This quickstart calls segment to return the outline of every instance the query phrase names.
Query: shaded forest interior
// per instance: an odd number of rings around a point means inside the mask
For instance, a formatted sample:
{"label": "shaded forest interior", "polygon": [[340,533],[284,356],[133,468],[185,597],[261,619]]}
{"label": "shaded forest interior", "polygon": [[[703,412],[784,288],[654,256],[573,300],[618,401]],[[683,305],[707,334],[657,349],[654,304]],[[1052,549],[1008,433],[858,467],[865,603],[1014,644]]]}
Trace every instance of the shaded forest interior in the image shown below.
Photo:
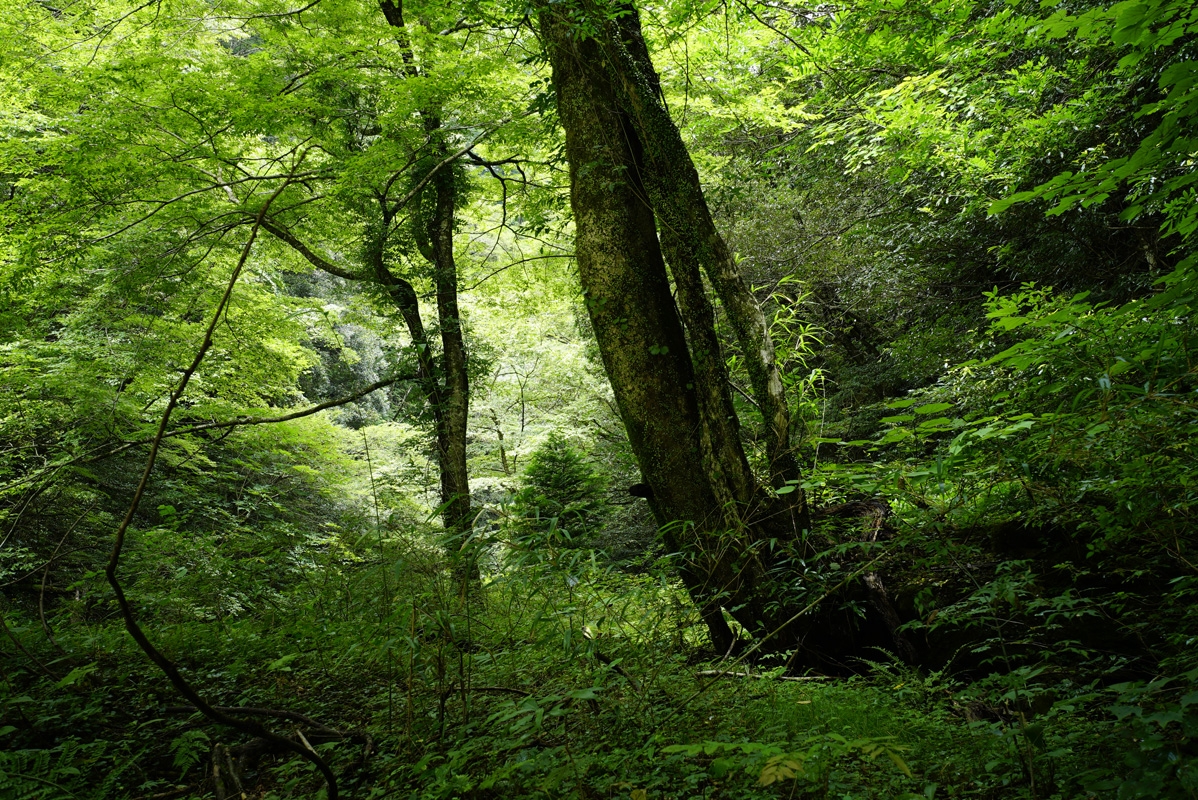
{"label": "shaded forest interior", "polygon": [[373,798],[1198,798],[1198,353],[1198,8],[1180,0],[870,0],[805,6],[776,0],[314,0],[81,0],[71,3],[0,1],[0,798],[18,800]]}

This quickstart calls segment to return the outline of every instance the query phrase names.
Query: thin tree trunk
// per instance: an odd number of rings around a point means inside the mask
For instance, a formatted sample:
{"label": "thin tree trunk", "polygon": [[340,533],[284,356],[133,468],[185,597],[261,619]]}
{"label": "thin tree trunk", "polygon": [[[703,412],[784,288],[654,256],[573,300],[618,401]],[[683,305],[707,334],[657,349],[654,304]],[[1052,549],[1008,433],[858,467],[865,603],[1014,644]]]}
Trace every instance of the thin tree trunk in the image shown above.
{"label": "thin tree trunk", "polygon": [[[374,281],[383,287],[403,317],[418,363],[418,384],[431,410],[440,480],[441,517],[448,537],[451,566],[464,585],[477,583],[479,575],[474,560],[461,551],[472,521],[466,446],[469,403],[468,363],[457,293],[457,273],[453,245],[456,207],[461,186],[452,165],[442,164],[450,152],[435,108],[423,112],[424,128],[433,144],[433,158],[424,160],[436,171],[417,197],[411,199],[413,231],[420,252],[432,266],[442,358],[436,359],[423,321],[416,291],[408,280],[394,273],[386,258],[388,233],[396,216],[404,209],[393,207],[383,195],[377,197],[381,217],[376,230],[367,232],[367,257]],[[370,279],[341,268],[316,253],[275,220],[265,219],[262,226],[322,270],[347,280]],[[380,7],[400,46],[403,72],[412,79],[420,76],[406,31],[401,2],[381,0]]]}
{"label": "thin tree trunk", "polygon": [[[443,525],[446,531],[451,565],[463,586],[477,584],[479,577],[478,566],[465,547],[472,524],[472,516],[466,448],[469,410],[469,390],[467,356],[457,294],[457,275],[453,239],[460,184],[451,165],[437,171],[425,192],[434,194],[430,204],[424,197],[416,197],[413,226],[418,248],[432,266],[442,350],[442,368],[433,409],[440,477],[440,493]],[[404,72],[414,79],[420,74],[407,32],[401,0],[381,0],[380,7],[389,25],[394,29],[402,54]],[[440,163],[449,153],[437,108],[427,108],[422,113],[425,131],[434,145],[435,163]],[[433,212],[426,219],[419,210],[429,206]],[[423,354],[429,357],[426,341]]]}
{"label": "thin tree trunk", "polygon": [[[451,169],[442,169],[432,181],[435,196],[433,217],[428,224],[428,230],[442,348],[444,379],[442,402],[438,424],[438,444],[441,461],[441,498],[444,505],[443,521],[452,546],[457,543],[458,549],[451,560],[455,571],[461,581],[478,582],[478,568],[470,554],[467,539],[472,523],[472,516],[466,447],[469,406],[469,386],[465,342],[457,295],[457,277],[453,240],[458,178]],[[438,157],[444,158],[444,146],[438,149]]]}

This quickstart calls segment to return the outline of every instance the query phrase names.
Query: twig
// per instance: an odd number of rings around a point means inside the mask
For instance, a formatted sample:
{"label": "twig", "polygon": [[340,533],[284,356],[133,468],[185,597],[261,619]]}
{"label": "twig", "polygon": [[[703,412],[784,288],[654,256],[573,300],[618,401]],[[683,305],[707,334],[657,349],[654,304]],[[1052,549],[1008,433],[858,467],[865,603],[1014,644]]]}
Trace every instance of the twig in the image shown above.
{"label": "twig", "polygon": [[531,696],[531,693],[524,690],[509,687],[495,686],[471,686],[469,690],[479,692],[502,693],[507,693],[525,697]]}
{"label": "twig", "polygon": [[[271,424],[293,420],[314,414],[320,411],[350,403],[372,392],[401,381],[417,380],[419,376],[406,374],[372,384],[348,396],[324,402],[308,408],[273,417],[242,417],[227,421],[200,423],[164,433],[161,439],[166,439],[207,430],[224,429],[250,425]],[[48,473],[78,464],[89,464],[106,459],[138,446],[153,443],[155,436],[124,443],[111,450],[93,455],[83,455],[50,465],[37,473],[32,473],[7,484],[0,485],[0,489],[9,489],[21,483],[36,479]]]}
{"label": "twig", "polygon": [[306,749],[314,755],[315,755],[315,750],[303,733],[302,729],[296,728],[296,734]]}
{"label": "twig", "polygon": [[0,614],[0,626],[11,640],[21,652],[25,654],[30,660],[39,670],[52,680],[58,681],[58,676],[51,671],[27,649],[23,645],[8,626],[4,614]]}
{"label": "twig", "polygon": [[612,669],[625,678],[632,687],[639,695],[643,692],[640,683],[629,673],[625,670],[621,664],[600,652],[598,649],[594,649],[594,654],[599,661],[607,667]]}
{"label": "twig", "polygon": [[194,784],[193,785],[182,787],[167,791],[148,795],[143,795],[133,800],[171,800],[174,798],[181,797],[189,793],[198,792],[199,786]]}
{"label": "twig", "polygon": [[[333,734],[345,738],[345,734],[299,713],[283,710],[253,707],[241,707],[211,706],[216,710],[223,713],[270,717],[300,722],[322,732]],[[163,710],[168,713],[194,713],[200,710],[194,706],[188,705],[168,706]]]}
{"label": "twig", "polygon": [[[323,410],[347,404],[375,391],[405,380],[416,380],[418,376],[407,373],[376,382],[352,394],[312,406],[304,409],[273,417],[251,417],[245,416],[230,420],[195,424],[164,433],[161,438],[165,439],[204,431],[244,426],[279,423],[309,416]],[[103,454],[87,459],[86,463],[110,457],[136,446],[152,443],[156,437],[150,437],[125,443],[114,449]]]}
{"label": "twig", "polygon": [[56,640],[51,629],[46,620],[45,613],[45,596],[49,572],[61,548],[68,538],[95,505],[94,501],[79,517],[64,534],[46,564],[43,573],[40,587],[38,608],[41,625],[47,638],[62,655],[69,656],[67,652]]}

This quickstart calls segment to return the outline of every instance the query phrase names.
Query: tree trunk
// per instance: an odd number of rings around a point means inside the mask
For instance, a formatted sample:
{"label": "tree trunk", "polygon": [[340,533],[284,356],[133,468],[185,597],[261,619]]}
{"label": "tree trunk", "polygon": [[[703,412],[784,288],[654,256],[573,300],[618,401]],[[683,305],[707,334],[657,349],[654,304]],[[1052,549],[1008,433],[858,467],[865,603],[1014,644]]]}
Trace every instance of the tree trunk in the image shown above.
{"label": "tree trunk", "polygon": [[[632,120],[644,153],[644,182],[660,224],[662,244],[682,301],[683,275],[687,283],[697,283],[700,270],[708,277],[738,339],[756,401],[764,420],[771,483],[777,488],[800,479],[800,469],[790,443],[790,414],[767,322],[760,306],[740,274],[731,251],[716,228],[705,199],[697,171],[678,130],[670,116],[640,28],[639,17],[634,6],[626,5],[612,23],[605,44],[606,61],[623,104]],[[810,515],[802,489],[796,488],[785,496],[793,531],[810,529]]]}
{"label": "tree trunk", "polygon": [[[468,362],[457,294],[457,276],[453,237],[461,184],[452,164],[443,163],[450,150],[435,107],[422,113],[425,132],[433,144],[431,156],[420,162],[435,172],[426,186],[409,202],[416,209],[411,215],[413,236],[422,255],[432,267],[442,358],[435,358],[421,315],[418,297],[411,282],[393,272],[386,257],[393,220],[404,209],[393,207],[384,195],[375,195],[381,217],[376,230],[367,232],[367,255],[374,281],[383,286],[404,319],[420,369],[418,383],[433,416],[435,445],[440,477],[441,516],[446,533],[451,567],[463,586],[478,584],[479,574],[476,563],[465,547],[473,522],[466,451],[469,398]],[[367,277],[341,269],[309,248],[279,221],[267,218],[261,225],[320,269],[346,279],[361,280]],[[403,72],[410,78],[420,77],[407,34],[400,1],[381,0],[380,7],[400,46]],[[413,184],[426,177],[427,173],[414,175]]]}
{"label": "tree trunk", "polygon": [[[468,546],[472,523],[472,514],[466,451],[469,409],[469,389],[466,351],[457,293],[457,274],[453,241],[460,184],[453,165],[443,165],[433,176],[428,187],[414,200],[413,229],[418,248],[432,267],[442,351],[442,375],[433,409],[440,474],[441,509],[452,569],[464,589],[479,582],[479,570]],[[402,55],[404,73],[416,79],[420,74],[407,32],[401,0],[380,0],[380,7],[388,23],[395,31]],[[438,109],[434,105],[422,111],[424,129],[433,146],[431,164],[440,166],[449,152]]]}
{"label": "tree trunk", "polygon": [[[463,583],[478,582],[478,568],[469,551],[468,538],[472,525],[472,514],[467,462],[466,443],[469,408],[469,389],[466,352],[457,294],[457,276],[453,240],[459,180],[450,166],[439,170],[430,183],[432,214],[424,223],[426,238],[421,249],[432,265],[442,349],[443,384],[440,405],[435,414],[441,485],[442,515],[450,546],[451,562],[454,572]],[[426,128],[433,137],[440,135],[440,121],[431,115],[426,120]],[[443,138],[435,151],[438,162],[448,154]]]}
{"label": "tree trunk", "polygon": [[571,175],[571,201],[576,229],[575,249],[585,301],[616,402],[646,484],[651,488],[649,502],[670,550],[683,553],[682,579],[700,611],[716,648],[726,652],[735,641],[719,607],[728,607],[751,628],[759,628],[764,614],[754,588],[764,576],[764,567],[751,543],[753,532],[743,524],[747,508],[760,494],[741,447],[725,381],[714,383],[723,367],[702,285],[689,273],[677,282],[696,355],[693,362],[681,316],[675,303],[658,239],[654,211],[641,178],[645,170],[638,136],[601,64],[604,56],[595,39],[577,39],[570,24],[551,6],[541,7],[540,28],[550,56]]}
{"label": "tree trunk", "polygon": [[583,2],[568,5],[541,0],[537,7],[540,32],[551,64],[570,171],[578,266],[588,312],[630,443],[648,488],[637,495],[648,497],[668,548],[681,554],[681,577],[706,622],[715,648],[726,653],[736,642],[722,615],[721,605],[755,636],[771,635],[774,648],[795,648],[790,664],[848,670],[847,659],[873,645],[891,646],[890,629],[867,604],[879,594],[851,581],[813,609],[803,609],[803,560],[811,556],[809,511],[798,489],[779,499],[758,484],[746,461],[702,275],[706,274],[734,328],[747,363],[769,436],[770,480],[777,487],[798,479],[798,467],[788,442],[789,414],[765,319],[713,224],[694,166],[665,108],[632,6],[602,13]]}

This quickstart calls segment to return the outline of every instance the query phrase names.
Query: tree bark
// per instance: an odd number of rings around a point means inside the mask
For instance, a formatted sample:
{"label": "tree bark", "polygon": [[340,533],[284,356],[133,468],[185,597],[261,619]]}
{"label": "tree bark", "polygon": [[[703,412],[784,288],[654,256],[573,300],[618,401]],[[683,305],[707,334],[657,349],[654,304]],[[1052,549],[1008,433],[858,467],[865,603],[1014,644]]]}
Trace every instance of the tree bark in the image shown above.
{"label": "tree bark", "polygon": [[[426,192],[433,196],[424,204],[432,208],[426,219],[418,211],[413,217],[423,230],[416,232],[422,253],[432,266],[442,352],[442,375],[439,402],[434,414],[436,421],[443,523],[449,538],[451,562],[455,574],[464,582],[477,582],[479,578],[477,565],[469,553],[468,538],[472,524],[472,515],[466,447],[469,406],[469,385],[465,341],[457,294],[457,275],[453,239],[459,180],[451,167],[438,171]],[[431,114],[426,117],[426,131],[439,142],[434,151],[439,161],[447,154],[439,119]]]}
{"label": "tree bark", "polygon": [[[414,236],[419,250],[432,267],[442,351],[441,373],[433,409],[440,474],[441,509],[452,569],[464,588],[479,581],[478,567],[467,546],[472,525],[472,514],[466,451],[469,410],[469,388],[467,355],[457,293],[457,274],[453,238],[456,222],[455,212],[461,189],[460,180],[452,165],[437,169],[428,185],[414,201],[416,211],[412,215]],[[420,74],[407,32],[401,0],[380,0],[380,7],[400,46],[404,73],[415,79]],[[433,144],[434,164],[440,165],[450,153],[438,109],[431,105],[421,112],[426,135]],[[389,217],[392,209],[384,209],[384,214]]]}
{"label": "tree bark", "polygon": [[677,283],[682,313],[675,304],[658,237],[654,209],[642,178],[646,171],[639,136],[602,64],[605,57],[596,39],[576,37],[570,22],[553,5],[543,4],[538,18],[553,70],[559,114],[565,130],[576,238],[576,254],[585,301],[616,402],[649,492],[651,506],[669,548],[684,555],[680,575],[702,615],[716,648],[726,652],[736,641],[719,607],[725,606],[755,630],[766,617],[757,587],[765,576],[753,530],[744,525],[746,508],[761,496],[740,445],[710,308],[695,273],[683,273]]}
{"label": "tree bark", "polygon": [[[641,31],[639,16],[632,4],[625,4],[609,25],[611,29],[605,40],[608,65],[622,102],[631,117],[644,153],[644,181],[660,225],[662,244],[683,304],[682,283],[697,283],[700,270],[707,276],[736,335],[748,371],[755,400],[763,416],[771,482],[776,489],[800,479],[799,464],[790,444],[790,414],[765,314],[738,270],[735,259],[713,222],[694,163],[669,113]],[[810,514],[802,489],[796,488],[784,497],[794,532],[810,529]]]}
{"label": "tree bark", "polygon": [[632,5],[601,9],[585,0],[567,3],[538,0],[539,31],[550,61],[569,163],[578,266],[586,304],[613,393],[646,485],[635,494],[648,498],[667,546],[681,556],[681,576],[719,652],[731,651],[736,641],[722,615],[725,609],[755,636],[770,635],[773,649],[795,648],[789,664],[849,672],[852,657],[865,655],[871,645],[892,646],[891,630],[868,602],[880,597],[864,583],[847,580],[809,608],[804,565],[815,549],[807,536],[811,516],[800,489],[779,498],[758,484],[745,457],[703,275],[707,277],[733,327],[746,360],[769,437],[769,479],[778,489],[800,476],[789,442],[789,414],[766,320],[711,219],[693,163],[665,108]]}

